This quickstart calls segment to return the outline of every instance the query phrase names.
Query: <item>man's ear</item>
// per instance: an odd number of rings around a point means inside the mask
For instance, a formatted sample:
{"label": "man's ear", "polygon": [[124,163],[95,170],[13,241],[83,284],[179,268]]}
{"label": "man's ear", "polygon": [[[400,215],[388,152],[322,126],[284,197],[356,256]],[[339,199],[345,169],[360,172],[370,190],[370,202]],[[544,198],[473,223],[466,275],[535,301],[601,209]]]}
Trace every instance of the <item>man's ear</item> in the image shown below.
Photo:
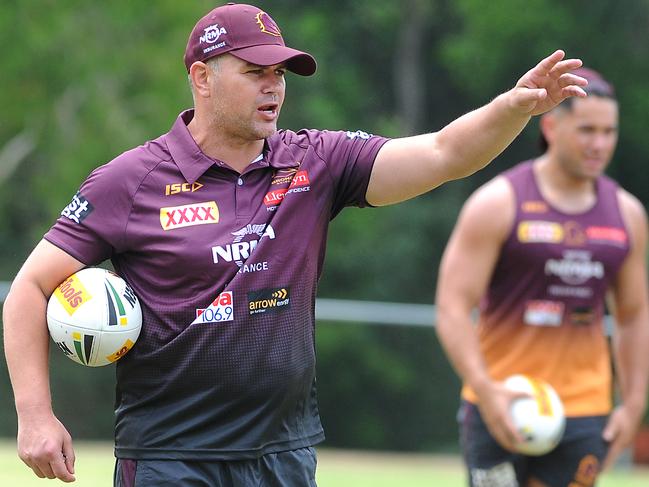
{"label": "man's ear", "polygon": [[196,95],[206,98],[210,97],[211,93],[209,82],[209,78],[214,75],[206,64],[200,61],[198,61],[193,63],[190,67],[189,75]]}
{"label": "man's ear", "polygon": [[557,114],[553,111],[545,113],[540,117],[539,124],[540,130],[546,142],[550,145],[553,141],[557,123]]}

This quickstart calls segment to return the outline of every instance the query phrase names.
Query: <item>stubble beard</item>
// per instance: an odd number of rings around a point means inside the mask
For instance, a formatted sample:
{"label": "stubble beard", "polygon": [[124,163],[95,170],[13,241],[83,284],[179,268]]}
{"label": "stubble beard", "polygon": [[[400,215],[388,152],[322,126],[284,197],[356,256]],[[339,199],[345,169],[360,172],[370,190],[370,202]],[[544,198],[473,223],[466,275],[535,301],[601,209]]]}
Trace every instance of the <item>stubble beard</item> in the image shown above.
{"label": "stubble beard", "polygon": [[232,139],[238,139],[243,142],[249,142],[263,140],[271,136],[277,131],[277,127],[276,123],[271,124],[258,122],[253,119],[254,115],[247,117],[243,115],[229,114],[220,107],[215,107],[213,118],[213,125],[217,131]]}

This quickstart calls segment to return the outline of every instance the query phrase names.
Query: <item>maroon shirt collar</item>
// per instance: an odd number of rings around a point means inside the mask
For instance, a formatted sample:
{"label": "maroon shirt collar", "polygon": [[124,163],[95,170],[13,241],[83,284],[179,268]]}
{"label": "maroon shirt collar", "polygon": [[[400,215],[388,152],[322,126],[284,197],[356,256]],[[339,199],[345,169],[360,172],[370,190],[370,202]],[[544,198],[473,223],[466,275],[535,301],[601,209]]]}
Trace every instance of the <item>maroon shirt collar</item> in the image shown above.
{"label": "maroon shirt collar", "polygon": [[[191,184],[198,180],[210,167],[222,168],[227,166],[224,162],[210,157],[203,153],[187,129],[187,125],[193,119],[194,113],[193,108],[180,113],[171,129],[166,136],[166,143],[173,160],[178,167],[187,182]],[[295,160],[290,151],[283,152],[280,147],[284,145],[281,130],[266,139],[264,146],[264,157],[255,164],[259,167],[266,167],[270,166],[276,169],[295,167],[299,165],[299,161]],[[274,157],[274,153],[282,153],[278,157]]]}

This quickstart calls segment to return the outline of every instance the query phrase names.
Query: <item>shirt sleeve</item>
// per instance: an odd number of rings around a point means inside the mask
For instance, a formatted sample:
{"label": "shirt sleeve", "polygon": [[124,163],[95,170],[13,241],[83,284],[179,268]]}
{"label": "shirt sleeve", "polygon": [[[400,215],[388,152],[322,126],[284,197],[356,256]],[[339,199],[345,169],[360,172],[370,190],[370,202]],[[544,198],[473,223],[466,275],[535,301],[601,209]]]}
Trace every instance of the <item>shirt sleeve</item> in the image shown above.
{"label": "shirt sleeve", "polygon": [[374,161],[380,149],[389,139],[360,131],[325,131],[319,132],[320,141],[316,146],[316,151],[327,166],[334,182],[335,191],[331,217],[332,219],[346,206],[364,207],[369,205],[366,199],[366,193]]}
{"label": "shirt sleeve", "polygon": [[115,160],[94,170],[83,183],[68,205],[61,211],[60,216],[44,237],[48,241],[88,266],[96,265],[122,250],[127,219],[132,207],[133,197],[128,188],[129,181],[125,172],[121,170],[119,161]]}

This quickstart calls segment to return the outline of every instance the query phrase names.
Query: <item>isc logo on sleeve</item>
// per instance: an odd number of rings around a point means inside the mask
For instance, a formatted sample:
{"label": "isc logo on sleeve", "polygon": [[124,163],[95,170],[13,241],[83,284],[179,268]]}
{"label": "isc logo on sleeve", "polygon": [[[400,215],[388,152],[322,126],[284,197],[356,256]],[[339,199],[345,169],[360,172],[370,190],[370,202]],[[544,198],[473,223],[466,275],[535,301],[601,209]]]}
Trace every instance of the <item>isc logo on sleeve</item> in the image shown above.
{"label": "isc logo on sleeve", "polygon": [[216,224],[219,220],[219,212],[218,207],[215,201],[204,202],[186,205],[171,207],[165,207],[160,209],[160,222],[162,227],[165,231],[184,227],[207,224]]}

